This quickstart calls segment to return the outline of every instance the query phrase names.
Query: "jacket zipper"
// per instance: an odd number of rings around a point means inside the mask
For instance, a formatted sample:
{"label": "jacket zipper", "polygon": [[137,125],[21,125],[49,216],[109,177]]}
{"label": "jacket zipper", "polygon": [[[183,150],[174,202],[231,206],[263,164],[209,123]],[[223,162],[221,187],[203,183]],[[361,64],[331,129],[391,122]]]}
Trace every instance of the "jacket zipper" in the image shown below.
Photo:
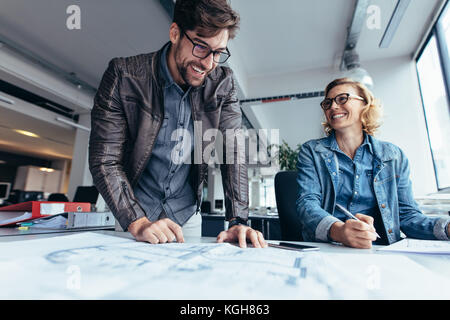
{"label": "jacket zipper", "polygon": [[122,181],[122,186],[123,192],[125,195],[125,197],[124,198],[128,209],[132,210],[133,212],[134,213],[135,213],[131,204],[129,200],[130,194],[129,194],[127,185],[125,181]]}
{"label": "jacket zipper", "polygon": [[[199,165],[199,169],[197,175],[198,180],[199,184],[196,189],[196,196],[197,204],[196,213],[200,212],[200,208],[202,200],[202,196],[203,192],[200,193],[200,197],[198,194],[198,188],[202,183],[202,181],[200,181],[201,175],[201,165]],[[192,119],[194,123],[194,145],[195,143],[195,123],[196,119],[195,114],[195,109],[196,107],[194,103],[193,104],[192,91],[189,97],[191,105],[191,113]],[[195,145],[194,147],[194,154],[195,152]]]}

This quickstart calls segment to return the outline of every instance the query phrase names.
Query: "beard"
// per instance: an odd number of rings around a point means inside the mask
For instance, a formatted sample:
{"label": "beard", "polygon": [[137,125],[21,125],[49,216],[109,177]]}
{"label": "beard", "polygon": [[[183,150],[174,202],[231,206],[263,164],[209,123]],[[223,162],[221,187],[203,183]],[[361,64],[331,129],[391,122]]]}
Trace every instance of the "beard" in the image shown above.
{"label": "beard", "polygon": [[198,87],[202,85],[207,77],[211,71],[210,69],[207,73],[206,70],[203,76],[202,79],[199,79],[194,77],[189,73],[188,69],[192,70],[192,66],[194,66],[197,68],[202,69],[199,65],[194,63],[195,62],[186,62],[182,63],[177,63],[177,68],[179,73],[185,84],[194,87]]}
{"label": "beard", "polygon": [[198,69],[203,70],[204,67],[197,63],[193,61],[189,61],[186,59],[183,61],[179,55],[178,49],[175,53],[175,61],[177,69],[182,79],[186,85],[194,87],[198,87],[202,85],[208,75],[212,72],[214,68],[205,71],[202,77],[198,78],[193,76],[193,72],[192,66],[196,67]]}

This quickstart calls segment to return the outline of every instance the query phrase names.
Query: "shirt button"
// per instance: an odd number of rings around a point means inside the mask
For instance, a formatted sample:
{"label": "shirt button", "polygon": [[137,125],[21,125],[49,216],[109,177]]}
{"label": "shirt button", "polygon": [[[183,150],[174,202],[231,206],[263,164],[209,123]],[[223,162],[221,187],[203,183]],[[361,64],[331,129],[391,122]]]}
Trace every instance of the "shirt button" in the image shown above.
{"label": "shirt button", "polygon": [[356,191],[353,193],[356,195],[359,193]]}
{"label": "shirt button", "polygon": [[377,182],[377,178],[376,179],[375,177],[374,182]]}
{"label": "shirt button", "polygon": [[356,179],[359,179],[359,175],[356,175]]}
{"label": "shirt button", "polygon": [[329,163],[331,163],[331,160],[329,159],[326,161]]}
{"label": "shirt button", "polygon": [[390,228],[389,230],[388,230],[389,235],[390,234],[394,231]]}
{"label": "shirt button", "polygon": [[336,172],[333,172],[332,175],[335,176],[336,176]]}
{"label": "shirt button", "polygon": [[386,205],[384,204],[381,205],[382,208],[386,208]]}

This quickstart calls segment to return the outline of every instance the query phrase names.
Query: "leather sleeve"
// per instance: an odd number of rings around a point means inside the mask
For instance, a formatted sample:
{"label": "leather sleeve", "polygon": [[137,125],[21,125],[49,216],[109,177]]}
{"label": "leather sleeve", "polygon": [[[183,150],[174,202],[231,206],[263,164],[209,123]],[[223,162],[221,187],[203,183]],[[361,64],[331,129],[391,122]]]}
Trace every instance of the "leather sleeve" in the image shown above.
{"label": "leather sleeve", "polygon": [[[242,120],[242,114],[237,96],[234,78],[229,74],[230,88],[229,93],[225,98],[221,113],[219,128],[223,134],[224,148],[224,162],[221,166],[222,181],[225,199],[226,217],[226,221],[235,217],[239,217],[247,222],[248,216],[248,207],[249,203],[248,186],[248,173],[245,156],[245,140],[239,139],[235,139],[232,135],[238,135],[241,128]],[[234,143],[230,146],[230,144],[234,139]]]}
{"label": "leather sleeve", "polygon": [[123,169],[123,163],[124,149],[127,137],[127,124],[119,91],[121,80],[120,63],[120,59],[116,58],[111,61],[101,80],[100,86],[94,99],[94,104],[91,114],[91,130],[89,146],[89,166],[93,179],[94,183],[112,212],[124,230],[127,230],[129,224],[138,219],[145,216],[145,212],[134,197],[133,192],[127,177]]}

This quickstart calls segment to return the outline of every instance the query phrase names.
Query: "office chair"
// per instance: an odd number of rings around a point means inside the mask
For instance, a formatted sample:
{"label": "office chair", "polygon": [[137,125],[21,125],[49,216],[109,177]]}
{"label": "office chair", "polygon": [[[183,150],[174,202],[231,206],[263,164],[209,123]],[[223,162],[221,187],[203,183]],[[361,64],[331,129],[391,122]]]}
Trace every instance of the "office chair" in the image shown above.
{"label": "office chair", "polygon": [[69,202],[69,200],[65,194],[61,193],[53,193],[51,194],[50,194],[47,200],[48,201],[68,202]]}
{"label": "office chair", "polygon": [[203,201],[201,205],[201,212],[204,213],[211,213],[211,202],[207,201]]}
{"label": "office chair", "polygon": [[301,232],[302,230],[302,226],[297,214],[296,207],[296,201],[298,194],[298,187],[296,179],[297,177],[297,171],[281,171],[276,174],[274,183],[275,185],[275,193],[278,213],[279,217],[281,232],[281,236],[282,240],[291,241],[303,241]]}
{"label": "office chair", "polygon": [[94,186],[78,186],[76,190],[76,192],[74,196],[73,202],[87,202],[95,205],[98,199],[99,193],[96,187]]}

